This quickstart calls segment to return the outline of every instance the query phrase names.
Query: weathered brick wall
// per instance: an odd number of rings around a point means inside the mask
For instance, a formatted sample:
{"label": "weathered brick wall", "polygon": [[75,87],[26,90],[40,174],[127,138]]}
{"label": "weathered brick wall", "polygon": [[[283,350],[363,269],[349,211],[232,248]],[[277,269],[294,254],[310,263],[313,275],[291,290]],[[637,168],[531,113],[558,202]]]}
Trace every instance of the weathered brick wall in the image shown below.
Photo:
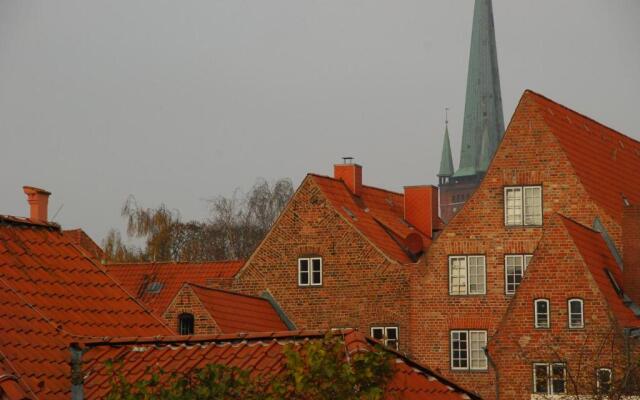
{"label": "weathered brick wall", "polygon": [[[543,227],[504,227],[503,188],[510,185],[543,185],[543,226],[559,211],[590,227],[596,215],[600,214],[603,222],[614,238],[619,239],[619,226],[600,213],[595,205],[591,202],[559,144],[538,113],[536,104],[525,96],[518,108],[482,184],[430,248],[425,263],[411,279],[411,343],[410,352],[413,357],[467,388],[477,391],[487,398],[494,397],[494,371],[480,372],[453,372],[450,367],[450,329],[486,329],[490,340],[512,296],[505,294],[504,255],[509,254],[533,253],[542,234]],[[448,291],[448,255],[481,254],[486,256],[487,280],[487,294],[478,296],[449,296]]]}
{"label": "weathered brick wall", "polygon": [[[401,349],[408,349],[408,269],[412,267],[398,265],[389,261],[335,211],[311,178],[307,178],[303,183],[277,223],[237,277],[234,289],[257,295],[268,289],[298,328],[323,329],[342,327],[353,327],[369,335],[371,326],[398,326]],[[297,273],[298,258],[309,255],[321,256],[323,260],[323,285],[319,287],[299,287]]]}
{"label": "weathered brick wall", "polygon": [[[501,398],[516,399],[528,399],[533,391],[533,362],[566,362],[568,374],[567,387],[570,392],[577,387],[584,394],[596,394],[596,368],[613,368],[614,381],[620,378],[626,362],[623,332],[617,325],[597,284],[569,235],[558,218],[549,222],[534,258],[528,268],[527,276],[521,284],[489,349],[499,369]],[[579,298],[583,300],[584,314],[584,329],[570,329],[568,325],[568,299]],[[534,328],[534,299],[548,299],[550,303],[550,328]]]}
{"label": "weathered brick wall", "polygon": [[178,334],[178,317],[183,313],[189,313],[194,315],[194,334],[215,334],[222,333],[209,313],[189,285],[184,285],[181,289],[162,316],[167,322],[169,326],[173,328]]}

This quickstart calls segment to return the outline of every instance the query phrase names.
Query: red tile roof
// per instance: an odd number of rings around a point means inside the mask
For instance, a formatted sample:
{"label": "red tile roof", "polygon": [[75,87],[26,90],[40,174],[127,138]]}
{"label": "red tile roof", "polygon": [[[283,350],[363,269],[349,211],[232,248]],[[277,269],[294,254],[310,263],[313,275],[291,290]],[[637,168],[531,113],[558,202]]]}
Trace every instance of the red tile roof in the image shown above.
{"label": "red tile roof", "polygon": [[425,250],[430,244],[432,240],[409,225],[404,219],[404,196],[398,193],[363,185],[359,196],[353,196],[343,181],[324,176],[309,174],[310,178],[318,185],[333,207],[339,213],[376,247],[392,260],[405,264],[415,262],[408,253],[406,240],[409,234],[416,233],[422,238]]}
{"label": "red tile roof", "polygon": [[532,99],[539,107],[545,122],[559,141],[574,169],[591,198],[616,221],[621,222],[623,206],[623,195],[632,203],[640,203],[640,146],[640,142],[631,138],[532,91],[526,91],[522,98]]}
{"label": "red tile roof", "polygon": [[606,299],[612,313],[622,327],[640,327],[640,320],[628,306],[624,302],[622,296],[619,295],[609,277],[607,271],[611,274],[618,285],[622,284],[622,273],[601,234],[566,217],[562,217],[563,222],[585,263],[588,267],[601,292]]}
{"label": "red tile roof", "polygon": [[[204,262],[200,263],[172,262],[130,263],[104,265],[109,274],[122,284],[124,288],[150,308],[157,315],[162,315],[183,285],[187,282],[205,286],[219,285],[231,280],[244,264],[243,260]],[[147,290],[149,284],[155,282],[160,283],[162,288],[157,292],[151,292]]]}
{"label": "red tile roof", "polygon": [[[190,370],[210,364],[220,364],[239,367],[258,375],[281,372],[284,367],[285,359],[283,352],[284,345],[289,343],[299,345],[308,340],[319,340],[325,333],[316,331],[296,331],[265,334],[196,336],[186,339],[182,337],[156,338],[134,338],[101,342],[84,343],[83,373],[88,377],[84,387],[87,398],[97,399],[103,398],[110,388],[109,375],[105,366],[105,361],[118,359],[122,361],[129,380],[134,381],[144,377],[148,367],[155,367],[170,373]],[[385,399],[407,400],[430,399],[477,399],[478,397],[392,350],[388,350],[395,358],[394,366],[395,372],[386,389]],[[376,342],[354,330],[346,330],[342,333],[345,343],[345,350],[347,354],[370,349]]]}
{"label": "red tile roof", "polygon": [[[31,398],[66,399],[70,397],[69,362],[69,341],[90,338],[130,335],[153,335],[170,334],[171,330],[133,299],[79,248],[53,224],[34,223],[30,220],[13,217],[0,217],[0,355],[5,368],[9,368],[19,379],[19,386],[8,384],[7,389],[20,398],[17,388],[24,390]],[[3,382],[0,387],[5,390]]]}
{"label": "red tile roof", "polygon": [[262,332],[286,331],[288,328],[272,305],[267,299],[219,289],[215,289],[191,284],[189,285],[223,333]]}

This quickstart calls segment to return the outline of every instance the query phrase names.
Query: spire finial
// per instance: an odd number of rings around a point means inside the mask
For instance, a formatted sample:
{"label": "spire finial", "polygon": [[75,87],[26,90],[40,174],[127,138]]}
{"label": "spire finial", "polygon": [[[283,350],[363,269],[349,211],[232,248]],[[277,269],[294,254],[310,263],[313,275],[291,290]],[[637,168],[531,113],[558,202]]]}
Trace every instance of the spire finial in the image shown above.
{"label": "spire finial", "polygon": [[448,128],[448,113],[449,107],[445,107],[445,124]]}

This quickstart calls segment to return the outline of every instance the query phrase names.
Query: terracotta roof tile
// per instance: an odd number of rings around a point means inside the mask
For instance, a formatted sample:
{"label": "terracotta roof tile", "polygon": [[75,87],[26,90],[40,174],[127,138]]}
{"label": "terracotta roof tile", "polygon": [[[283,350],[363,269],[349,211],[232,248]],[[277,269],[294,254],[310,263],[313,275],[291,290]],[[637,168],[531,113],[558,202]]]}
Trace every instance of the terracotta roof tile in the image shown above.
{"label": "terracotta roof tile", "polygon": [[[231,280],[244,264],[244,260],[233,260],[231,261],[222,261],[195,263],[183,262],[162,262],[140,263],[106,264],[105,267],[110,275],[120,282],[124,288],[150,308],[156,315],[161,316],[184,284],[189,283],[205,286],[228,286]],[[161,285],[160,289],[156,292],[148,290],[151,283],[157,283]]]}
{"label": "terracotta roof tile", "polygon": [[632,203],[640,203],[640,170],[640,142],[622,134],[570,109],[534,92],[526,91],[523,97],[532,99],[537,103],[545,121],[562,146],[583,185],[592,199],[616,221],[621,222],[623,206],[623,195]]}
{"label": "terracotta roof tile", "polygon": [[624,303],[623,298],[619,296],[608,275],[607,270],[611,274],[619,286],[622,282],[622,273],[601,234],[566,217],[562,217],[563,222],[572,239],[606,300],[612,313],[622,327],[640,327],[640,319],[636,317],[633,311]]}
{"label": "terracotta roof tile", "polygon": [[63,234],[56,225],[36,223],[15,217],[0,217],[0,353],[5,363],[9,365],[19,379],[20,386],[25,388],[32,398],[67,399],[70,395],[69,366],[69,343],[80,338],[101,337],[119,335],[153,335],[171,332],[164,324],[144,309]]}
{"label": "terracotta roof tile", "polygon": [[[144,377],[148,367],[155,366],[169,372],[187,371],[214,363],[243,368],[255,376],[280,371],[284,368],[285,359],[283,348],[287,343],[298,347],[306,340],[319,340],[325,333],[316,331],[296,331],[267,334],[197,336],[187,339],[178,337],[162,338],[136,338],[116,340],[104,343],[96,342],[83,343],[87,350],[84,354],[83,364],[84,372],[88,378],[85,383],[85,393],[88,398],[103,398],[108,391],[108,374],[104,361],[117,359],[122,360],[128,379],[133,380]],[[395,372],[386,389],[385,399],[409,400],[418,399],[478,399],[476,395],[465,390],[396,352],[388,350],[392,354]],[[354,330],[346,330],[341,333],[344,337],[347,353],[352,354],[357,351],[369,350],[376,342]]]}
{"label": "terracotta roof tile", "polygon": [[224,290],[211,288],[190,284],[191,288],[207,310],[223,333],[256,332],[287,331],[287,327],[271,304],[267,299],[242,294]]}
{"label": "terracotta roof tile", "polygon": [[404,198],[402,194],[368,186],[363,186],[359,197],[353,196],[344,183],[340,180],[320,175],[310,174],[310,176],[319,187],[337,212],[350,222],[361,234],[367,238],[381,251],[389,258],[400,263],[406,264],[415,262],[406,250],[407,246],[404,241],[410,233],[415,233],[422,237],[425,249],[430,245],[431,239],[409,225],[404,219]]}

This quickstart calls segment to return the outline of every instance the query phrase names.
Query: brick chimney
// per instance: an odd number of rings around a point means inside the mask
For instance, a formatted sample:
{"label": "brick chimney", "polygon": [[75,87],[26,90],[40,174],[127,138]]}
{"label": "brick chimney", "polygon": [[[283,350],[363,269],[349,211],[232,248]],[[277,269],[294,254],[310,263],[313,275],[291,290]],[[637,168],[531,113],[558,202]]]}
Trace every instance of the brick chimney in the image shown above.
{"label": "brick chimney", "polygon": [[631,299],[635,304],[640,305],[640,205],[624,206],[622,224],[622,241],[623,263],[623,290]]}
{"label": "brick chimney", "polygon": [[344,157],[344,164],[334,164],[334,178],[342,180],[349,189],[352,194],[359,197],[362,186],[362,166],[354,163],[353,162],[351,157]]}
{"label": "brick chimney", "polygon": [[48,222],[48,200],[51,193],[42,189],[29,186],[23,186],[24,193],[27,195],[27,199],[30,206],[30,219],[39,222]]}
{"label": "brick chimney", "polygon": [[431,238],[433,237],[433,232],[438,216],[438,188],[431,185],[422,185],[418,186],[408,186],[404,187],[404,219],[415,228],[423,234]]}

